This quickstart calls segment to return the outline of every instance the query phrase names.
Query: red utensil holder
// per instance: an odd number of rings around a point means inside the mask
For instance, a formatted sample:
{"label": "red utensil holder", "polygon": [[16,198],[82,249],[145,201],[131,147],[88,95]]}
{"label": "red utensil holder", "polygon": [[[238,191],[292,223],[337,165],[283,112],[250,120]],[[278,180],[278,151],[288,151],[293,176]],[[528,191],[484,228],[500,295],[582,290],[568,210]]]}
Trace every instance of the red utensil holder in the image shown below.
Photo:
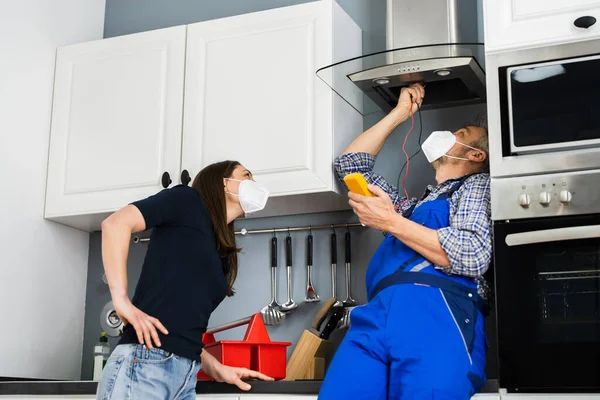
{"label": "red utensil holder", "polygon": [[[261,314],[257,313],[249,317],[215,328],[209,329],[203,336],[204,349],[223,364],[229,366],[246,368],[260,372],[277,380],[285,379],[286,373],[286,351],[291,342],[271,342],[265,326]],[[241,326],[246,324],[248,326],[243,340],[227,340],[215,341],[214,334],[226,330]],[[214,380],[200,370],[197,376],[197,380]]]}

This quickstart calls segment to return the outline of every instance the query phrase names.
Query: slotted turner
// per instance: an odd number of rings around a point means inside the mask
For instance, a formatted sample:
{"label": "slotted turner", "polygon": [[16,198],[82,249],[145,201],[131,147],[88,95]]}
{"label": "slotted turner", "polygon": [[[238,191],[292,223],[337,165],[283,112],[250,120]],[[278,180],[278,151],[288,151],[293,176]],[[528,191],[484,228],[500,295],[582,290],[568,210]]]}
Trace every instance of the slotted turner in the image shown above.
{"label": "slotted turner", "polygon": [[273,237],[271,241],[271,302],[260,311],[265,325],[275,326],[280,325],[285,321],[285,315],[279,309],[280,305],[276,302],[276,294],[277,290],[276,286],[277,278],[277,238]]}
{"label": "slotted turner", "polygon": [[286,266],[287,286],[288,298],[286,302],[280,306],[280,310],[286,313],[290,312],[297,308],[298,304],[293,300],[292,272],[292,239],[290,234],[288,232],[288,236],[286,238]]}
{"label": "slotted turner", "polygon": [[313,283],[312,275],[313,261],[313,236],[311,232],[307,238],[307,287],[305,299],[305,302],[316,302],[320,301],[320,297],[317,293]]}

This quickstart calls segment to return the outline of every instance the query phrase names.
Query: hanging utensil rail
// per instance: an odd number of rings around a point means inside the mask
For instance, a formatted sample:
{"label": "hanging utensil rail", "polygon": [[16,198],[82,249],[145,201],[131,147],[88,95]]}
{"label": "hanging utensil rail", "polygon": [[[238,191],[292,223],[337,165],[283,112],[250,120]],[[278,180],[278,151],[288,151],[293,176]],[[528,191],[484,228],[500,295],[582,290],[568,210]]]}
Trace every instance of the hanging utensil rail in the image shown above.
{"label": "hanging utensil rail", "polygon": [[[363,227],[363,225],[359,223],[348,223],[344,224],[335,224],[323,225],[311,226],[293,227],[279,228],[267,229],[251,230],[241,229],[240,231],[236,231],[235,234],[244,236],[250,234],[278,233],[279,232],[307,231],[313,230],[326,229],[346,228],[355,227]],[[133,236],[133,243],[147,242],[151,240],[148,238],[141,238],[137,236]]]}

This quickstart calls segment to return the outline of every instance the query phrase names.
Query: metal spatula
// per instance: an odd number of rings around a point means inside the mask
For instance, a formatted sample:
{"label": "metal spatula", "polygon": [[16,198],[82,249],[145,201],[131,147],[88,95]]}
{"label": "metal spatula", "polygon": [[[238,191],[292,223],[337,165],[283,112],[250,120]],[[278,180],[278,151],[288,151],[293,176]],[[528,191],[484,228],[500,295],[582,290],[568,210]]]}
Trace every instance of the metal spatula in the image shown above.
{"label": "metal spatula", "polygon": [[305,302],[317,302],[321,300],[315,289],[312,278],[313,258],[313,236],[311,232],[307,238],[307,287],[305,299]]}
{"label": "metal spatula", "polygon": [[277,238],[273,237],[271,241],[271,302],[261,310],[261,313],[263,320],[266,325],[274,326],[281,325],[285,319],[285,315],[279,309],[280,306],[276,300],[276,294],[277,290],[276,286],[277,278]]}
{"label": "metal spatula", "polygon": [[289,233],[286,239],[286,266],[287,286],[288,298],[286,302],[280,306],[280,310],[286,313],[291,311],[297,308],[298,304],[293,300],[292,272],[292,239]]}

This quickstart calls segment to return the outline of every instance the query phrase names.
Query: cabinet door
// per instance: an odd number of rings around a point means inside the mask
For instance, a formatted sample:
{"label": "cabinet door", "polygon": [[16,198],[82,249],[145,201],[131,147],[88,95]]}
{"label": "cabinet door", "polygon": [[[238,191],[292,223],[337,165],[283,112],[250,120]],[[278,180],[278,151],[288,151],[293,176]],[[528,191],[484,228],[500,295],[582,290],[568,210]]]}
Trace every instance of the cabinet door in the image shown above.
{"label": "cabinet door", "polygon": [[167,171],[174,183],[179,180],[182,122],[182,112],[186,30],[184,26],[75,45],[58,49],[57,58],[49,159],[46,208],[45,214],[47,218],[114,211],[134,200],[153,194],[162,189],[161,176]]}
{"label": "cabinet door", "polygon": [[581,16],[592,16],[600,20],[600,0],[514,0],[510,1],[484,0],[484,8],[485,46],[487,52],[523,47],[537,46],[549,43],[558,43],[591,39],[600,37],[600,21],[586,29],[576,27],[574,23]]}
{"label": "cabinet door", "polygon": [[507,394],[502,394],[500,397],[501,400],[598,400],[599,396],[596,394],[562,393],[542,394],[532,394],[526,393],[522,394],[514,393],[509,393]]}
{"label": "cabinet door", "polygon": [[250,169],[256,178],[266,185],[273,196],[329,190],[332,185],[332,92],[321,82],[317,82],[315,71],[321,66],[327,65],[331,57],[331,4],[327,0],[189,25],[188,30],[182,168],[187,169],[193,177],[204,166],[223,159],[237,160]]}
{"label": "cabinet door", "polygon": [[97,397],[94,395],[0,395],[1,400],[92,400]]}

